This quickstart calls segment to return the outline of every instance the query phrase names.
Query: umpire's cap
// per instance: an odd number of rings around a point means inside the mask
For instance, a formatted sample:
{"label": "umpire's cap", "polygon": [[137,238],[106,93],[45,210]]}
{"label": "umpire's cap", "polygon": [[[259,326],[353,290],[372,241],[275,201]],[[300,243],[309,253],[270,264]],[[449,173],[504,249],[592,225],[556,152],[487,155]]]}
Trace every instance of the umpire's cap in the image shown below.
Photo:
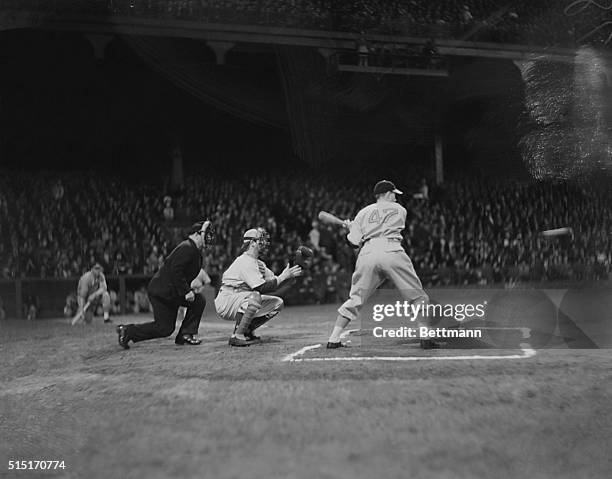
{"label": "umpire's cap", "polygon": [[204,220],[194,223],[187,231],[187,235],[199,234],[204,236],[204,247],[209,247],[213,245],[215,241],[216,237],[216,232],[213,225],[211,220]]}
{"label": "umpire's cap", "polygon": [[380,180],[375,186],[373,191],[374,195],[379,195],[391,191],[400,195],[404,193],[397,189],[395,185],[391,181],[385,180]]}
{"label": "umpire's cap", "polygon": [[187,231],[188,236],[189,235],[202,231],[204,224],[205,226],[206,221],[202,220],[204,221],[197,222],[191,225]]}

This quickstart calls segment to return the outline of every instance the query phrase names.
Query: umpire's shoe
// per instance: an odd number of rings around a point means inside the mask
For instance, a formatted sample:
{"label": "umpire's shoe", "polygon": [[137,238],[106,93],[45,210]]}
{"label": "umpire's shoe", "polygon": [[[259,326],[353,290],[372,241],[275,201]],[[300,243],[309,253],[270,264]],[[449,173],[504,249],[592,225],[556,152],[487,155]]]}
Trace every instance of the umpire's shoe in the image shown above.
{"label": "umpire's shoe", "polygon": [[328,342],[326,346],[327,349],[334,349],[338,348],[347,347],[347,345],[339,341],[340,342]]}
{"label": "umpire's shoe", "polygon": [[175,344],[180,345],[200,345],[202,342],[202,340],[198,338],[191,334],[181,334],[183,335],[178,335],[175,339]]}
{"label": "umpire's shoe", "polygon": [[126,350],[130,348],[129,343],[130,339],[128,335],[127,334],[127,326],[122,324],[117,326],[116,331],[118,335],[118,342],[120,346]]}
{"label": "umpire's shoe", "polygon": [[434,349],[438,349],[440,348],[440,344],[430,339],[421,339],[420,342],[420,347],[425,350]]}

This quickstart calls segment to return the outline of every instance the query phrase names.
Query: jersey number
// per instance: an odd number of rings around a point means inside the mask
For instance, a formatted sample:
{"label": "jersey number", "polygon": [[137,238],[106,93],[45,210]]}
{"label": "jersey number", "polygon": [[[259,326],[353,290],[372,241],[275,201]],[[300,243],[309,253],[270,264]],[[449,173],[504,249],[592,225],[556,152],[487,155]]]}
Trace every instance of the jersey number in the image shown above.
{"label": "jersey number", "polygon": [[382,219],[379,210],[375,210],[369,215],[368,222],[372,224],[383,224],[388,222],[390,218],[398,214],[398,209],[392,208],[382,209],[383,213]]}

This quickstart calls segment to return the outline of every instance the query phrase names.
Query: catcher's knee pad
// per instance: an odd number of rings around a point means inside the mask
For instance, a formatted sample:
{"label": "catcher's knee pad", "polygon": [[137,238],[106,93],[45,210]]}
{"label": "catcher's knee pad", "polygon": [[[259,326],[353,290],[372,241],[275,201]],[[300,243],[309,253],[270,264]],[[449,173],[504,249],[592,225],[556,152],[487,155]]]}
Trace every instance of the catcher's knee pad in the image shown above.
{"label": "catcher's knee pad", "polygon": [[284,307],[284,302],[282,298],[278,297],[277,299],[276,297],[277,303],[275,306],[275,309],[279,311],[283,309]]}
{"label": "catcher's knee pad", "polygon": [[272,307],[272,311],[271,311],[265,316],[269,319],[271,319],[275,316],[280,313],[280,312],[284,307],[284,302],[282,298],[276,297],[274,299],[274,303]]}
{"label": "catcher's knee pad", "polygon": [[261,308],[262,304],[262,300],[261,295],[259,292],[255,291],[251,293],[250,294],[247,299],[247,308],[255,308],[256,310]]}

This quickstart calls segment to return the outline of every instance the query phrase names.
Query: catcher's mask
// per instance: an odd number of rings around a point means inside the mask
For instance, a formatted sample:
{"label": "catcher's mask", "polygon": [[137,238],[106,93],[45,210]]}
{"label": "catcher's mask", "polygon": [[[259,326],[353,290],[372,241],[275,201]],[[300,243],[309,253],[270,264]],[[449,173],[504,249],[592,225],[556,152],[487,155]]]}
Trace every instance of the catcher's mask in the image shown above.
{"label": "catcher's mask", "polygon": [[215,230],[213,225],[210,220],[205,220],[205,221],[194,224],[192,228],[194,234],[198,235],[203,236],[203,243],[202,248],[210,248],[214,244],[216,236]]}
{"label": "catcher's mask", "polygon": [[268,252],[270,243],[270,235],[263,227],[259,227],[248,230],[244,235],[244,239],[245,243],[249,243],[254,241],[258,244],[259,248],[259,252],[262,256]]}

